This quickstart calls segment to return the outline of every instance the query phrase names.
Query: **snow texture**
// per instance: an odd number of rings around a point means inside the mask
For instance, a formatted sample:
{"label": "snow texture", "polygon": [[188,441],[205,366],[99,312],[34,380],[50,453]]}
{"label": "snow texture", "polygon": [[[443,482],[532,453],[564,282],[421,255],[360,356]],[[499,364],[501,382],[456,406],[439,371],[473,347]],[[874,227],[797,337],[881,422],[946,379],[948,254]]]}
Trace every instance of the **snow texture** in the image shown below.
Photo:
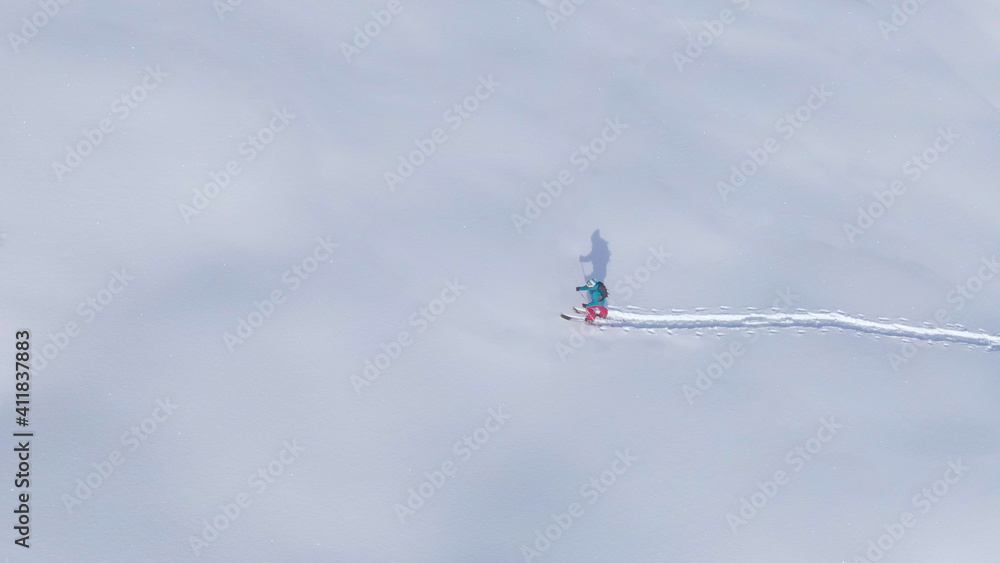
{"label": "snow texture", "polygon": [[[1000,332],[1000,3],[987,0],[523,0],[481,2],[438,0],[3,0],[0,21],[0,446],[0,562],[361,562],[995,563],[1000,560],[1000,355],[985,352]],[[31,550],[16,544],[15,333],[31,331]],[[558,318],[583,301],[573,288],[602,275],[624,327],[596,330]]]}

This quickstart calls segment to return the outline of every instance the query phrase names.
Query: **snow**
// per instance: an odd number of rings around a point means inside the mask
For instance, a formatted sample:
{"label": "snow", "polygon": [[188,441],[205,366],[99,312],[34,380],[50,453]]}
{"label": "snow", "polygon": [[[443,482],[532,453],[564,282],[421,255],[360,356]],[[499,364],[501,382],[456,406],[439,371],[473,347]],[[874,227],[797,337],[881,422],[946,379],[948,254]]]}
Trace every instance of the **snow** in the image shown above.
{"label": "snow", "polygon": [[[464,3],[243,1],[163,2],[10,0],[4,4],[0,136],[0,354],[13,355],[16,330],[31,330],[31,550],[13,545],[14,485],[3,503],[9,561],[861,561],[879,558],[884,562],[996,561],[1000,448],[996,354],[962,344],[925,342],[914,333],[1000,335],[996,169],[1000,8],[991,2],[719,0]],[[583,301],[574,290],[594,268],[606,268],[611,305],[632,314],[766,316],[778,306],[788,327],[614,328],[585,332],[558,317]],[[14,377],[1,390],[4,478],[13,480]],[[905,334],[853,330],[861,318],[913,327]],[[434,492],[410,514],[401,509],[420,488]]]}

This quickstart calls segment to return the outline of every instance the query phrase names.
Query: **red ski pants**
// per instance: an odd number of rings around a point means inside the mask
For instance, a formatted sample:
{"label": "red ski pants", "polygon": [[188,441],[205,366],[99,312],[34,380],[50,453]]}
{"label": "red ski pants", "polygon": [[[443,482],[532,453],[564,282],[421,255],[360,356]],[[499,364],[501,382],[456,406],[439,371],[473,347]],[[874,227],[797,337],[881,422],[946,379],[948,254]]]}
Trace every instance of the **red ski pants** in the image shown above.
{"label": "red ski pants", "polygon": [[596,316],[599,316],[603,318],[607,317],[608,312],[606,307],[600,306],[595,306],[587,308],[588,314],[586,320],[589,322],[593,322]]}

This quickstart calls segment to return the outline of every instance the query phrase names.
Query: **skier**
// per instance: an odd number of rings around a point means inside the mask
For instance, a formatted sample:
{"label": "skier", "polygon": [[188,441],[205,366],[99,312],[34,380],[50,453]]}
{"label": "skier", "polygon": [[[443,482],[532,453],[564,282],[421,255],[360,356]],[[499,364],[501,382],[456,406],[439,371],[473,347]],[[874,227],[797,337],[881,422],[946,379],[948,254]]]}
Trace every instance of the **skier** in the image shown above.
{"label": "skier", "polygon": [[606,306],[606,300],[608,296],[608,292],[604,283],[595,279],[590,279],[585,286],[577,287],[576,290],[581,291],[585,290],[589,292],[591,301],[582,305],[587,308],[588,314],[586,321],[592,323],[595,321],[596,316],[603,318],[607,317],[608,313]]}

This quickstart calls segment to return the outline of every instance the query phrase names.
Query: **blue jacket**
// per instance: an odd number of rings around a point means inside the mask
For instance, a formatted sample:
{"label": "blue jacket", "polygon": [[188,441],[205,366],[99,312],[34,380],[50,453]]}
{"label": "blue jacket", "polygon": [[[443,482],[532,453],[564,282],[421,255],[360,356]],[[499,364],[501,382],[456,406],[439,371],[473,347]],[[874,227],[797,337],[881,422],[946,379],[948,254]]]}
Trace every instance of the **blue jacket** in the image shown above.
{"label": "blue jacket", "polygon": [[601,293],[598,286],[594,286],[592,289],[585,286],[575,288],[578,291],[589,291],[590,295],[590,303],[585,304],[584,307],[602,306],[606,306],[606,299],[602,299]]}

